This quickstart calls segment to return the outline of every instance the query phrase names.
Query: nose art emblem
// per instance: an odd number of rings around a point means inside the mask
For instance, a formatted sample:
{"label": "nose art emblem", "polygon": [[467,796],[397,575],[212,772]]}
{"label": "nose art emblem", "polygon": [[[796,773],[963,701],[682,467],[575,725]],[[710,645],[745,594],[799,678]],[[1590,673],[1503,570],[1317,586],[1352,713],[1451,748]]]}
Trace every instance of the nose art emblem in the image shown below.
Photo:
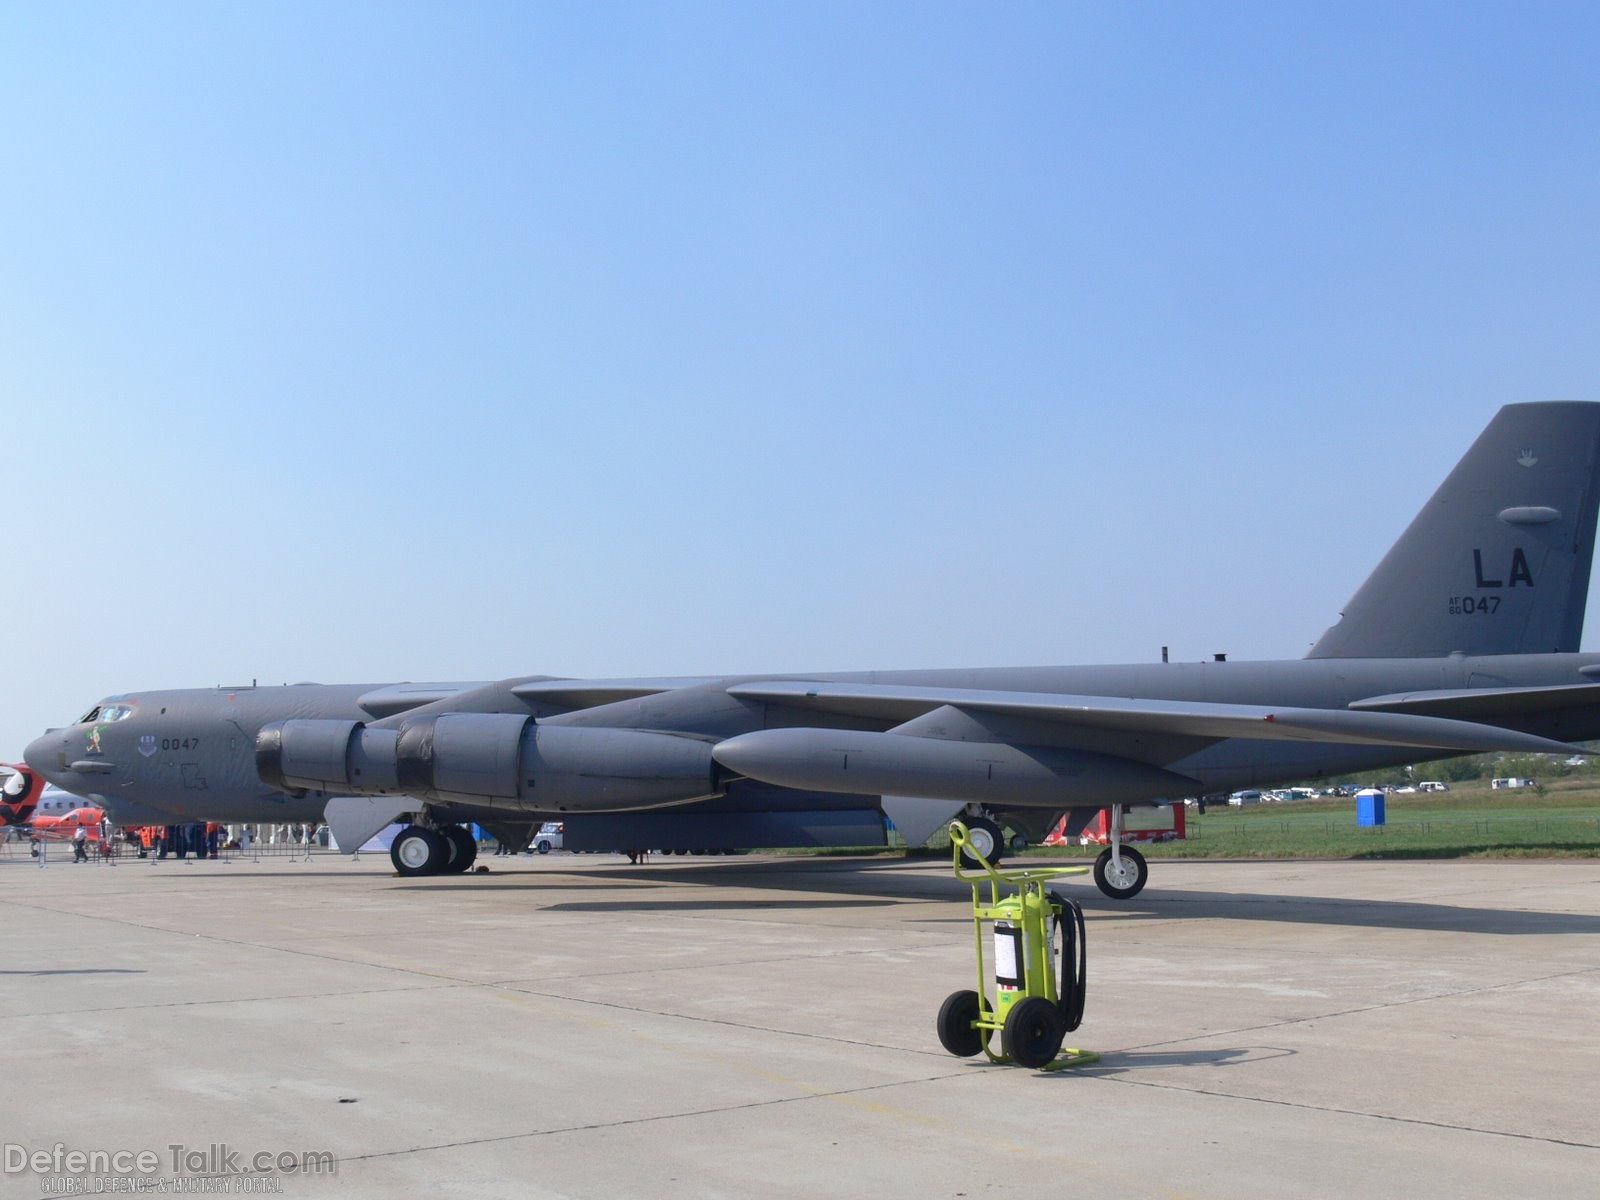
{"label": "nose art emblem", "polygon": [[152,734],[146,734],[141,737],[139,741],[138,748],[139,752],[142,756],[149,757],[153,756],[157,751],[157,738]]}

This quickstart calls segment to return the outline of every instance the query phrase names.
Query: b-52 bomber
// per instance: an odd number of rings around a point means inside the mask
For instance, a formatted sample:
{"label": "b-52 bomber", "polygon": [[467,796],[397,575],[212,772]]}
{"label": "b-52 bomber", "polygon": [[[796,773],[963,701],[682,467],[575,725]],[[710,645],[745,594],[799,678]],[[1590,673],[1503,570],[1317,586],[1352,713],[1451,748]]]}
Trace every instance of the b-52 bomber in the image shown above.
{"label": "b-52 bomber", "polygon": [[1507,406],[1498,413],[1305,659],[601,680],[530,676],[479,684],[310,685],[127,693],[104,700],[74,726],[49,732],[26,748],[27,763],[55,784],[101,803],[120,822],[138,810],[188,813],[220,820],[328,820],[347,847],[401,816],[410,818],[390,852],[402,876],[465,870],[477,849],[459,823],[474,820],[513,840],[543,819],[566,819],[568,848],[714,849],[817,844],[883,844],[886,813],[912,845],[958,815],[972,828],[975,849],[998,858],[1007,826],[1015,839],[1038,839],[1064,815],[1073,835],[1104,807],[1113,811],[1111,844],[1095,863],[1095,882],[1111,898],[1132,898],[1146,885],[1148,865],[1119,835],[1126,807],[1320,778],[1477,751],[1570,752],[1567,742],[1600,737],[1600,655],[1579,653],[1600,498],[1600,404],[1559,402]]}

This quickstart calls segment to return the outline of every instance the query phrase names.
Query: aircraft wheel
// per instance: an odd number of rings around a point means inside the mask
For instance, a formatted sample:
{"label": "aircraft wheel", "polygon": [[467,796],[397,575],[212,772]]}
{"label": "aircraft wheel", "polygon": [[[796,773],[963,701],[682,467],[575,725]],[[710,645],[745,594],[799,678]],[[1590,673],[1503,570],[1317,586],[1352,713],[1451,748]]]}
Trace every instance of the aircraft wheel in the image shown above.
{"label": "aircraft wheel", "polygon": [[[986,817],[977,817],[963,823],[967,824],[970,848],[985,857],[991,865],[998,865],[1005,853],[1005,840],[998,824]],[[964,850],[962,857],[963,867],[973,870],[981,870],[981,865]]]}
{"label": "aircraft wheel", "polygon": [[468,829],[458,825],[448,825],[441,832],[450,844],[449,848],[453,852],[448,864],[444,869],[444,873],[464,873],[469,870],[476,858],[479,847]]}
{"label": "aircraft wheel", "polygon": [[449,845],[441,835],[423,827],[412,825],[402,830],[395,838],[391,846],[391,860],[398,874],[405,877],[414,877],[439,873],[449,861],[450,854]]}
{"label": "aircraft wheel", "polygon": [[972,1023],[981,1016],[981,1001],[977,991],[968,990],[952,993],[944,1002],[937,1017],[937,1031],[942,1046],[950,1053],[958,1057],[971,1057],[979,1053],[988,1040],[990,1031],[975,1029]]}
{"label": "aircraft wheel", "polygon": [[1131,899],[1142,891],[1148,879],[1149,869],[1144,857],[1138,851],[1127,845],[1120,847],[1120,869],[1113,869],[1110,847],[1103,851],[1097,859],[1093,871],[1094,880],[1098,888],[1108,897],[1119,900]]}
{"label": "aircraft wheel", "polygon": [[1002,1030],[1002,1045],[1005,1055],[1020,1065],[1036,1069],[1045,1066],[1057,1057],[1065,1035],[1065,1022],[1057,1005],[1042,996],[1030,996],[1015,1003],[1009,1011]]}

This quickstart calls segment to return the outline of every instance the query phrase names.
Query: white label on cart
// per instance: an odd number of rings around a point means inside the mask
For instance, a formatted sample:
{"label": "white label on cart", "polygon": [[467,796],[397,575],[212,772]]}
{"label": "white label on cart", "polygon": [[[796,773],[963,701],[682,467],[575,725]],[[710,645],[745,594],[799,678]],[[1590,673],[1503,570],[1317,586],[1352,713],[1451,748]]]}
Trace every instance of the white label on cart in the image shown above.
{"label": "white label on cart", "polygon": [[1018,953],[1021,939],[1020,930],[997,924],[994,937],[995,975],[997,983],[1003,986],[1021,987],[1022,979]]}

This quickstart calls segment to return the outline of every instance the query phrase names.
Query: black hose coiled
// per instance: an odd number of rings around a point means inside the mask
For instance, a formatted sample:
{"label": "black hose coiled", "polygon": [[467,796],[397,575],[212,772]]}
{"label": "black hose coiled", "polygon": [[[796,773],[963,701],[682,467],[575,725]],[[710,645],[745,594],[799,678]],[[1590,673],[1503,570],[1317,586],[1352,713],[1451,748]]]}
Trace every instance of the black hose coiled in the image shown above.
{"label": "black hose coiled", "polygon": [[1086,995],[1086,930],[1081,904],[1051,891],[1047,897],[1056,913],[1059,938],[1060,978],[1058,992],[1058,1004],[1067,1032],[1075,1031],[1082,1023]]}

